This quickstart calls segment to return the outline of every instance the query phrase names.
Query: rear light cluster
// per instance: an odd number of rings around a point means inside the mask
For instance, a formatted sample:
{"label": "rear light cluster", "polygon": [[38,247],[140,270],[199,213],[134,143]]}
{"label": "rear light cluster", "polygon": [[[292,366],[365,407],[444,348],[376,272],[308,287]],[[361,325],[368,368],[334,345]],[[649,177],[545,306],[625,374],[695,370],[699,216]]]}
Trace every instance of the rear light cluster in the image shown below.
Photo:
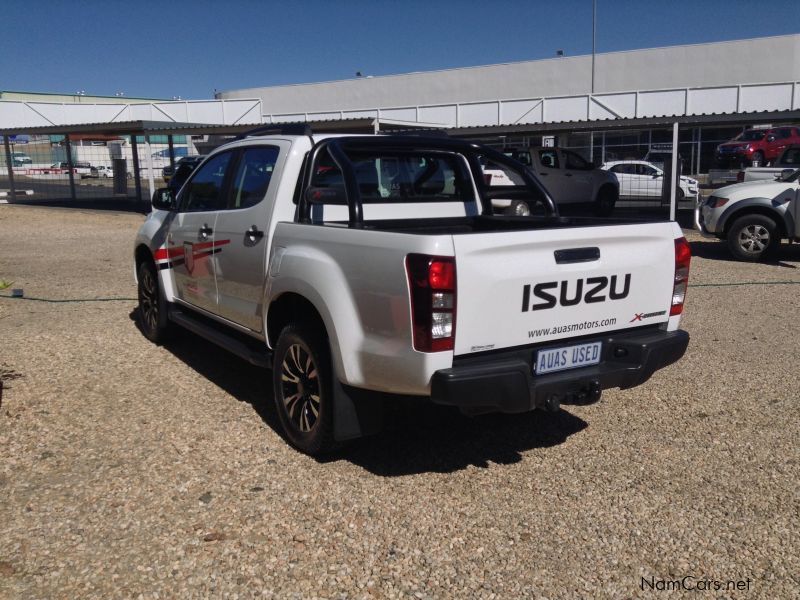
{"label": "rear light cluster", "polygon": [[675,254],[675,268],[674,283],[670,316],[673,316],[682,314],[688,283],[691,256],[691,252],[689,244],[685,237],[681,237],[674,240]]}
{"label": "rear light cluster", "polygon": [[424,352],[434,352],[454,349],[456,309],[456,272],[454,258],[416,254],[409,254],[406,258],[406,269],[409,283],[414,350]]}

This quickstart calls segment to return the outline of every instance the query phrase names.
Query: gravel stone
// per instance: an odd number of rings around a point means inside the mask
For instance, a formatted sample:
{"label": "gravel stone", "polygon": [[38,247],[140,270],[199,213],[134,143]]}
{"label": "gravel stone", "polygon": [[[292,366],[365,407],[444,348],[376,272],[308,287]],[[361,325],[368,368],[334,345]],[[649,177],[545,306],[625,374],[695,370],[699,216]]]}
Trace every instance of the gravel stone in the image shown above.
{"label": "gravel stone", "polygon": [[684,326],[693,338],[686,356],[636,389],[606,391],[597,405],[564,407],[560,412],[466,418],[448,409],[420,403],[392,406],[387,430],[319,461],[293,451],[279,435],[268,374],[185,332],[160,347],[149,343],[136,328],[131,246],[142,215],[0,205],[0,277],[25,289],[26,299],[0,298],[0,370],[18,375],[4,381],[0,433],[0,598],[521,598],[635,598],[659,595],[642,587],[644,579],[749,580],[749,592],[673,592],[677,597],[797,598],[800,568],[800,465],[797,350],[800,247],[785,247],[776,263],[748,264],[731,261],[724,244],[687,232],[694,253]]}

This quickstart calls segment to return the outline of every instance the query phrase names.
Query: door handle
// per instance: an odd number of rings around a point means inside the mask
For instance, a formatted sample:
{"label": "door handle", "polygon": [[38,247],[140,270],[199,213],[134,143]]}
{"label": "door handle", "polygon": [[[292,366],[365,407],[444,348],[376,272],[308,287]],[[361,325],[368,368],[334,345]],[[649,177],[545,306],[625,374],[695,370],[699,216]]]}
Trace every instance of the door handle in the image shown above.
{"label": "door handle", "polygon": [[213,234],[213,229],[206,224],[204,224],[199,230],[199,237],[204,238],[204,239]]}
{"label": "door handle", "polygon": [[256,225],[252,225],[245,233],[250,239],[254,241],[257,239],[263,238],[264,232],[258,229]]}
{"label": "door handle", "polygon": [[570,173],[565,173],[565,176],[567,177],[571,177],[574,175]]}

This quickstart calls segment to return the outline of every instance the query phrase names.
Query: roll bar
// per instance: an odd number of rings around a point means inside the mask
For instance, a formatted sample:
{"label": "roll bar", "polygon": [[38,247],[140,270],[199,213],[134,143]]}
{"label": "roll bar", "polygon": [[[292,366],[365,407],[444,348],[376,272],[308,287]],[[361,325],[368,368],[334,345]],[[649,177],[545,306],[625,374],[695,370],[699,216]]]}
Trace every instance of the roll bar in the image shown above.
{"label": "roll bar", "polygon": [[[309,198],[307,192],[310,186],[313,174],[321,154],[326,150],[342,173],[344,186],[345,200],[348,207],[349,228],[363,228],[363,204],[354,166],[348,156],[348,151],[433,151],[460,154],[466,158],[479,195],[483,215],[493,215],[492,198],[501,194],[503,198],[539,196],[544,200],[545,208],[549,216],[558,216],[558,210],[551,196],[530,169],[520,162],[488,147],[469,141],[438,137],[379,135],[326,138],[315,144],[306,159],[298,199],[298,222],[311,224],[311,207],[316,198]],[[503,189],[494,194],[486,184],[478,156],[484,156],[494,162],[520,175],[524,183],[520,190]],[[331,203],[331,195],[320,195],[316,203]]]}

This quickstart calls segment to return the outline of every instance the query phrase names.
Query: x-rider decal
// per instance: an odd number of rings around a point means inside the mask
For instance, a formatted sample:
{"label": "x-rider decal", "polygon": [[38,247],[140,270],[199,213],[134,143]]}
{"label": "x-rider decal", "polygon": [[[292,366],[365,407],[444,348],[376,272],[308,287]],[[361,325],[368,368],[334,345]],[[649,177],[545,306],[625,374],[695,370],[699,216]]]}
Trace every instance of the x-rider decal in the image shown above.
{"label": "x-rider decal", "polygon": [[230,240],[219,240],[217,241],[194,243],[186,243],[182,246],[169,248],[160,248],[155,253],[154,258],[160,270],[171,268],[184,264],[194,267],[195,261],[222,251],[220,247],[230,243]]}

